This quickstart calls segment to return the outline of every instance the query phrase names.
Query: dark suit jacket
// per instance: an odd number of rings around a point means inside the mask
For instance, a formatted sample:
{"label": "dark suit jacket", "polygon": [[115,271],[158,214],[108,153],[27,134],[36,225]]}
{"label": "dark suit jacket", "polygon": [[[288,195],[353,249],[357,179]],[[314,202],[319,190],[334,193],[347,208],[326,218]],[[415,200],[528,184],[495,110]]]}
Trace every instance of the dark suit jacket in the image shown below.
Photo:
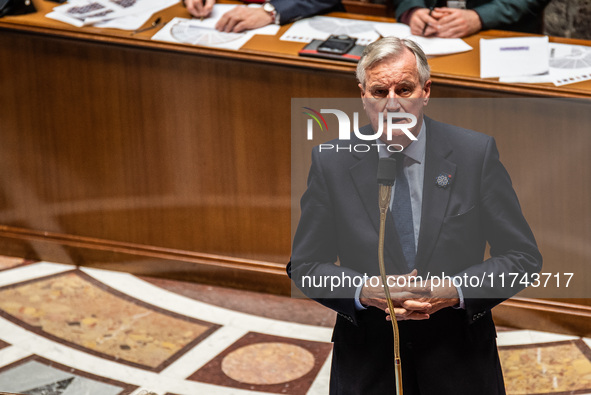
{"label": "dark suit jacket", "polygon": [[[420,276],[445,275],[475,276],[484,281],[481,287],[462,287],[466,309],[446,308],[432,315],[429,320],[399,322],[405,395],[504,394],[502,377],[496,349],[496,334],[490,311],[491,307],[520,290],[489,286],[502,273],[532,273],[541,270],[541,257],[530,229],[523,216],[508,174],[500,162],[494,139],[486,135],[437,122],[425,117],[427,132],[422,213],[416,263]],[[313,152],[307,190],[301,200],[301,217],[294,240],[291,261],[287,269],[292,279],[306,294],[339,313],[333,334],[334,348],[330,394],[384,395],[394,393],[392,329],[383,312],[375,308],[357,311],[354,304],[355,284],[343,284],[332,289],[302,285],[303,276],[338,276],[379,275],[377,252],[379,220],[377,174],[378,155],[375,150],[366,153],[331,150],[320,152],[317,146]],[[407,273],[392,217],[387,217],[385,259],[388,274]],[[445,188],[437,186],[436,177],[443,173],[451,176],[451,184]],[[491,258],[484,260],[486,241],[490,244]],[[368,144],[354,137],[350,144]],[[331,144],[349,145],[349,143],[335,141]]]}
{"label": "dark suit jacket", "polygon": [[321,14],[338,11],[345,11],[345,10],[340,0],[272,0],[271,2],[274,6],[280,17],[280,22],[282,25],[288,23],[293,22],[299,19]]}

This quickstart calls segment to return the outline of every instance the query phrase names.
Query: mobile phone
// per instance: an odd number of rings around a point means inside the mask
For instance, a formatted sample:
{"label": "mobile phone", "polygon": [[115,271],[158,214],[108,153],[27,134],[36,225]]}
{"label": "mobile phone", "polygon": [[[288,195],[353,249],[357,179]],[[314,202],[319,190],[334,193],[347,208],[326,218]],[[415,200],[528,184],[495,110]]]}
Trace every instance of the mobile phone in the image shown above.
{"label": "mobile phone", "polygon": [[328,39],[318,45],[317,50],[318,52],[341,55],[345,54],[353,48],[357,40],[356,38],[353,38],[346,35],[331,35]]}

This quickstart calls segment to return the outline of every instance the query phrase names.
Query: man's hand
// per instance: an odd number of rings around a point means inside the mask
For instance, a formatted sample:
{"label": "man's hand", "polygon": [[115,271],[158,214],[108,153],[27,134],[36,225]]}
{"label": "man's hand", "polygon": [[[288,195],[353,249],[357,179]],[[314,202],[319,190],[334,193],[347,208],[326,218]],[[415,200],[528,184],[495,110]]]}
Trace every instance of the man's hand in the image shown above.
{"label": "man's hand", "polygon": [[[438,32],[437,28],[438,22],[435,18],[429,15],[430,10],[427,8],[419,8],[413,12],[409,21],[409,25],[411,29],[411,34],[420,36],[424,35],[425,37],[434,36]],[[426,32],[423,34],[423,30]]]}
{"label": "man's hand", "polygon": [[215,0],[185,0],[186,10],[192,15],[196,17],[201,18],[208,17],[211,13],[213,9],[214,3],[215,5]]}
{"label": "man's hand", "polygon": [[217,30],[225,32],[240,32],[262,27],[270,24],[274,22],[272,16],[261,8],[254,8],[242,6],[238,6],[227,12],[221,17],[215,27]]}
{"label": "man's hand", "polygon": [[[433,308],[429,302],[425,301],[430,295],[428,288],[413,286],[411,278],[416,276],[417,272],[416,269],[409,274],[402,276],[388,276],[388,283],[395,286],[389,287],[390,293],[395,309],[395,313],[397,320],[419,320],[428,319],[429,315],[424,312]],[[359,300],[363,305],[376,307],[388,313],[387,301],[380,277],[374,277],[367,280],[361,291]],[[397,277],[406,277],[406,281],[397,281]],[[397,286],[397,284],[407,285],[403,287]],[[385,318],[389,319],[389,315]]]}
{"label": "man's hand", "polygon": [[466,9],[459,9],[443,7],[441,8],[435,8],[431,16],[437,20],[436,36],[442,38],[458,38],[465,37],[478,32],[482,29],[482,24],[478,15],[475,11]]}
{"label": "man's hand", "polygon": [[[444,308],[459,305],[459,296],[456,287],[448,282],[446,284],[438,286],[434,286],[428,281],[426,285],[422,290],[427,293],[427,296],[412,300],[407,301],[407,303],[414,302],[413,306],[417,307],[427,305],[428,307],[421,309],[416,308],[413,312],[416,314],[423,314],[429,316]],[[398,312],[395,308],[395,313],[398,321]],[[385,319],[390,320],[391,319],[390,314]],[[385,313],[389,314],[389,310],[387,308]]]}

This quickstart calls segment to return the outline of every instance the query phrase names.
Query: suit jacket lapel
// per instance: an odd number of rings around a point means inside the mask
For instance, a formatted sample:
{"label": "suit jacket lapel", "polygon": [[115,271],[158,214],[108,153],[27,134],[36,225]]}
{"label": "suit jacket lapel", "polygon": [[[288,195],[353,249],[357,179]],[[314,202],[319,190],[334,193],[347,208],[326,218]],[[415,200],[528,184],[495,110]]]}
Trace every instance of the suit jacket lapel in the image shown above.
{"label": "suit jacket lapel", "polygon": [[420,232],[417,251],[416,266],[420,274],[426,271],[429,260],[439,235],[453,185],[445,188],[439,187],[436,182],[436,178],[442,173],[452,175],[452,181],[455,177],[456,165],[446,158],[452,153],[452,148],[446,138],[439,133],[435,125],[429,118],[425,117],[427,132],[423,192],[423,197]]}

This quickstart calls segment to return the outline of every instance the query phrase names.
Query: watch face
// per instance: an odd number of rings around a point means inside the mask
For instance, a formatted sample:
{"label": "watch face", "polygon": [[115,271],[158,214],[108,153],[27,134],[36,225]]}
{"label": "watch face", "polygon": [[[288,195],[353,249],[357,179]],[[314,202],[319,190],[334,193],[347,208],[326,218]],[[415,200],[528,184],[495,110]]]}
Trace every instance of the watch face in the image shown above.
{"label": "watch face", "polygon": [[263,10],[269,13],[275,12],[275,7],[269,2],[265,2],[263,6]]}

